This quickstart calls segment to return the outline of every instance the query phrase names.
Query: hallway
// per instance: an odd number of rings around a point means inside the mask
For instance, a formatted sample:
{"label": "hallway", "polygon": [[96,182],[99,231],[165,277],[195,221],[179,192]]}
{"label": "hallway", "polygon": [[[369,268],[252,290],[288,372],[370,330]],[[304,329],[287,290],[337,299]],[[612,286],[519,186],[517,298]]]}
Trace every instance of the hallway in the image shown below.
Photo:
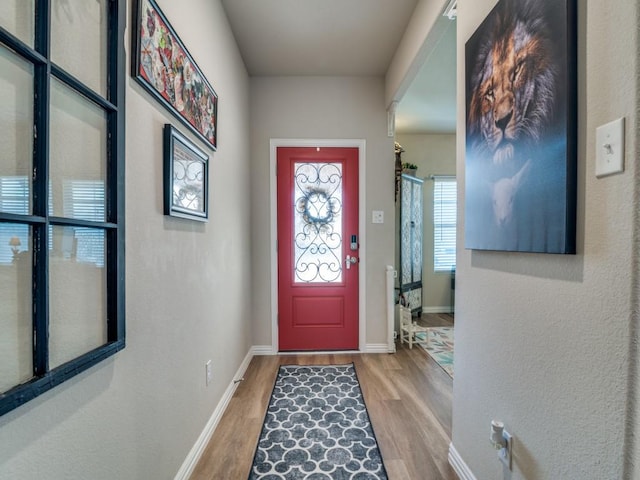
{"label": "hallway", "polygon": [[398,345],[397,354],[336,354],[268,356],[254,357],[245,374],[245,379],[236,391],[192,476],[191,480],[234,480],[247,478],[267,405],[279,364],[337,364],[354,363],[389,478],[400,480],[455,480],[456,476],[447,459],[451,430],[451,411],[452,379],[421,349]]}

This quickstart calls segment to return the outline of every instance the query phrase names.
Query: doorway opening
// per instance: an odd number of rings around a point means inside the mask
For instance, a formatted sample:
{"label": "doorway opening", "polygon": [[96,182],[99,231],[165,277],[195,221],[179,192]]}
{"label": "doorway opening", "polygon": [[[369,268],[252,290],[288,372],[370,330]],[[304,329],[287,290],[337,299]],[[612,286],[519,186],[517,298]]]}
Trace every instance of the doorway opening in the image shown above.
{"label": "doorway opening", "polygon": [[400,315],[401,306],[411,312],[411,323],[424,328],[426,332],[414,334],[417,343],[422,346],[430,344],[433,337],[444,346],[451,344],[450,353],[451,360],[453,355],[453,332],[455,305],[456,212],[457,208],[456,159],[456,59],[457,53],[456,20],[443,16],[434,25],[425,44],[431,45],[424,55],[425,61],[398,103],[395,113],[395,164],[397,179],[396,216],[396,269],[398,273],[396,292],[398,307],[396,327],[401,332]]}

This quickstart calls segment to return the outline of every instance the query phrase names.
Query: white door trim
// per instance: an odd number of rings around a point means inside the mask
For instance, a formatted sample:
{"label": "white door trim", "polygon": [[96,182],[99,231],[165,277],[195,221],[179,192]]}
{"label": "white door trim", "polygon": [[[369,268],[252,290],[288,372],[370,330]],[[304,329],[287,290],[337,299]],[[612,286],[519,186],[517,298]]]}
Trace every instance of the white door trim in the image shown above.
{"label": "white door trim", "polygon": [[366,288],[366,226],[365,219],[366,205],[365,201],[366,197],[365,186],[366,174],[366,141],[362,139],[270,139],[270,239],[271,289],[271,314],[272,336],[272,350],[275,355],[279,351],[278,337],[278,297],[277,264],[277,187],[276,171],[278,147],[351,147],[359,149],[359,255],[360,260],[359,265],[359,350],[363,353],[366,349]]}

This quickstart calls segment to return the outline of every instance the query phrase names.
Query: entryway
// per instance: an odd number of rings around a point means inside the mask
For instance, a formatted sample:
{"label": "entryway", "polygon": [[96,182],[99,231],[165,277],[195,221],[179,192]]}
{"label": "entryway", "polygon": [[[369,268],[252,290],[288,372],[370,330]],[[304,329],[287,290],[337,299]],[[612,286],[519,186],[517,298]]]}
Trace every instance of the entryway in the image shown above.
{"label": "entryway", "polygon": [[273,214],[277,253],[272,261],[276,282],[272,297],[275,302],[274,345],[276,351],[356,351],[361,349],[364,332],[361,287],[364,276],[364,239],[362,235],[360,189],[363,164],[364,141],[297,141],[273,140],[272,145],[272,158],[277,176],[272,186],[275,191]]}

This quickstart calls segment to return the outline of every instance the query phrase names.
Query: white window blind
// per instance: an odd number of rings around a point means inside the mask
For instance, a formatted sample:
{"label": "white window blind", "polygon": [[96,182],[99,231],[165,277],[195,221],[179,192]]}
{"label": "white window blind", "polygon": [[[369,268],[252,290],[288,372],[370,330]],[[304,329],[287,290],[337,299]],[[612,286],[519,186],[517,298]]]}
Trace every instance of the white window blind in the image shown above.
{"label": "white window blind", "polygon": [[434,200],[433,204],[434,238],[434,271],[450,271],[455,269],[456,265],[456,232],[457,210],[457,185],[455,177],[438,176],[434,176]]}

